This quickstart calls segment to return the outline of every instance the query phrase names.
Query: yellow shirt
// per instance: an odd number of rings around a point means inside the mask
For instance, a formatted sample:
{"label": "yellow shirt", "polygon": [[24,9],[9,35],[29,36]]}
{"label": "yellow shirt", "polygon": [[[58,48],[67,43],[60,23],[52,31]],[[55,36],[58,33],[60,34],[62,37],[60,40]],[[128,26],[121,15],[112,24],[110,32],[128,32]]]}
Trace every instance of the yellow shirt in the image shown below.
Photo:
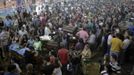
{"label": "yellow shirt", "polygon": [[122,40],[121,40],[118,38],[113,38],[111,41],[111,51],[116,52],[120,52],[120,51],[122,48],[123,43]]}

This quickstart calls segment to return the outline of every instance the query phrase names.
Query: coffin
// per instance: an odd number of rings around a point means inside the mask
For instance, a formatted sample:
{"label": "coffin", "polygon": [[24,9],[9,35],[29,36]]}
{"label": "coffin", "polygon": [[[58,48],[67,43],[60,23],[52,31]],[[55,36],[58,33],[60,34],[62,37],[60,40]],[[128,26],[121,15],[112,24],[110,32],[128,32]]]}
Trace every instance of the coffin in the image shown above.
{"label": "coffin", "polygon": [[63,29],[63,31],[73,34],[76,32],[77,28],[72,26],[64,26]]}

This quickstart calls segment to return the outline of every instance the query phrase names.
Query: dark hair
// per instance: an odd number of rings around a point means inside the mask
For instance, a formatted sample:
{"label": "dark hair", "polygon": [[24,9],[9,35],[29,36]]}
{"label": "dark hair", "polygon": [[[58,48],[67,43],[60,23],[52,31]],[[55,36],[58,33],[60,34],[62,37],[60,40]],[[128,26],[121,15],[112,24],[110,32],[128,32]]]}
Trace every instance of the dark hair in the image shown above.
{"label": "dark hair", "polygon": [[116,37],[120,38],[121,34],[117,33],[116,36]]}
{"label": "dark hair", "polygon": [[46,56],[45,60],[48,62],[50,61],[50,56]]}
{"label": "dark hair", "polygon": [[39,36],[36,37],[37,41],[41,41],[40,40]]}
{"label": "dark hair", "polygon": [[16,68],[16,66],[14,65],[9,65],[8,67],[8,71],[11,72],[15,70]]}
{"label": "dark hair", "polygon": [[111,55],[113,59],[115,59],[116,62],[118,58],[117,55],[113,54]]}
{"label": "dark hair", "polygon": [[55,68],[61,67],[60,66],[60,64],[58,59],[55,60],[55,66],[54,64]]}
{"label": "dark hair", "polygon": [[83,39],[81,38],[77,40],[81,43],[84,43]]}

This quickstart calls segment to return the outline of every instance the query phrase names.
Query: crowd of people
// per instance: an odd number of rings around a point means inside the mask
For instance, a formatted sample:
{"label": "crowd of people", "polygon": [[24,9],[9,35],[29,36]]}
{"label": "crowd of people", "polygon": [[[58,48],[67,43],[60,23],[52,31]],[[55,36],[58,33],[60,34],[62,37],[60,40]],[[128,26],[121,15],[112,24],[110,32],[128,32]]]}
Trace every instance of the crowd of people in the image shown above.
{"label": "crowd of people", "polygon": [[[104,75],[121,74],[121,66],[127,63],[131,63],[133,67],[130,74],[134,75],[134,54],[133,56],[134,50],[134,31],[133,27],[134,23],[134,8],[133,1],[123,2],[117,3],[113,0],[109,2],[107,1],[99,1],[77,0],[73,0],[66,2],[61,2],[49,4],[40,8],[41,12],[33,12],[35,11],[27,12],[26,8],[21,9],[21,8],[16,9],[15,15],[8,15],[4,18],[0,18],[0,75],[84,75],[85,73],[83,66],[84,62],[89,60],[92,58],[92,54],[103,50],[103,56],[104,58],[100,64],[101,65],[100,70],[100,74]],[[47,44],[54,41],[56,46],[51,46]],[[40,38],[43,37],[43,39]]]}

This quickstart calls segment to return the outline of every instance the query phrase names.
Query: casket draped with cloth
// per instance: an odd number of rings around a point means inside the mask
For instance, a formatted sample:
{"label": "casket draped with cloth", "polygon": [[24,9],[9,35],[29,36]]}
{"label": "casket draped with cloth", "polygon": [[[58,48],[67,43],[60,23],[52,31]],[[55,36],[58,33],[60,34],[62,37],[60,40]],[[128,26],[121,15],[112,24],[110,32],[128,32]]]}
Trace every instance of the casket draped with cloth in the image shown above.
{"label": "casket draped with cloth", "polygon": [[63,31],[64,31],[68,33],[75,34],[77,30],[77,27],[69,26],[65,26],[63,27]]}
{"label": "casket draped with cloth", "polygon": [[58,47],[58,43],[52,40],[51,36],[45,35],[44,36],[40,36],[41,42],[42,40],[43,46],[44,44],[46,48],[47,46],[47,49],[57,48]]}

